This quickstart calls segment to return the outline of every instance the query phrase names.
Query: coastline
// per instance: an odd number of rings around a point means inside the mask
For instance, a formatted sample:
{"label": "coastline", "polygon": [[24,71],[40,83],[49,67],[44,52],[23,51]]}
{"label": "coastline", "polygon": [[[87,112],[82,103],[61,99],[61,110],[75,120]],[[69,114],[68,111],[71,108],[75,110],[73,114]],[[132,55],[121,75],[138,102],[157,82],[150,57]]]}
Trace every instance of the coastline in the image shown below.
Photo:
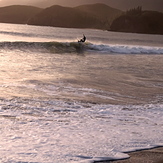
{"label": "coastline", "polygon": [[109,162],[112,163],[163,163],[163,147],[155,147],[157,148],[148,149],[150,150],[145,150],[130,152],[126,153],[130,156],[130,158],[122,160],[112,161]]}

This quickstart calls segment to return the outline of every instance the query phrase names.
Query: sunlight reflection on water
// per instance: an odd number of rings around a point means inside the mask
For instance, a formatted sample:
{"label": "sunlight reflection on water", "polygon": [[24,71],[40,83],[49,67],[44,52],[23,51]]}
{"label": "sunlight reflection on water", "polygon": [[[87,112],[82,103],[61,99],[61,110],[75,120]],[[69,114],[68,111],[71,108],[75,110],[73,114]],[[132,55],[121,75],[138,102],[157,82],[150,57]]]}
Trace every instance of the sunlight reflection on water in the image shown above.
{"label": "sunlight reflection on water", "polygon": [[[51,163],[85,162],[90,162],[94,160],[117,159],[129,157],[122,152],[162,145],[162,130],[160,130],[163,124],[163,100],[162,96],[163,88],[163,58],[161,54],[125,54],[108,52],[104,53],[99,50],[101,48],[113,47],[118,48],[114,43],[134,47],[147,45],[153,47],[160,47],[160,37],[148,35],[124,34],[120,33],[118,34],[105,31],[93,30],[69,29],[16,25],[1,24],[0,36],[0,141],[0,162],[9,162],[13,163],[24,162]],[[50,51],[44,47],[54,46],[53,48],[65,46],[69,43],[73,44],[83,33],[88,37],[89,43],[86,43],[86,47],[95,46],[98,50],[90,50],[84,51],[82,55],[73,51],[58,53]],[[58,41],[53,43],[48,41]],[[130,45],[127,44],[131,41]]]}

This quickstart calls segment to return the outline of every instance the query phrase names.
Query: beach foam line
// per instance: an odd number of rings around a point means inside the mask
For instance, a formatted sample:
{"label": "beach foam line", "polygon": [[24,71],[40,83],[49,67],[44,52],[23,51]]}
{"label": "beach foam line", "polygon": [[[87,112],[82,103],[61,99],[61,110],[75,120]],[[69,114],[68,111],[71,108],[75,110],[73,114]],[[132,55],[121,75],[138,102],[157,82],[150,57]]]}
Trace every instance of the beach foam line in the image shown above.
{"label": "beach foam line", "polygon": [[155,147],[153,148],[141,150],[130,152],[128,152],[129,157],[130,156],[129,158],[113,161],[109,161],[110,163],[114,162],[112,163],[136,163],[140,162],[138,163],[150,162],[159,163],[163,163],[163,147]]}

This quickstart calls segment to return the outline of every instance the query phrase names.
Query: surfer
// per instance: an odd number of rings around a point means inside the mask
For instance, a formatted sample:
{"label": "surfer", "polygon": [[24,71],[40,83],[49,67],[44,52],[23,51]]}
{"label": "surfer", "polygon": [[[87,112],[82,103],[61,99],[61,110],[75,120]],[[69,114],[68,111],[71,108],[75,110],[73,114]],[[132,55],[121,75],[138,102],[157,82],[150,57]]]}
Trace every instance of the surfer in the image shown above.
{"label": "surfer", "polygon": [[86,41],[86,37],[83,33],[83,38],[77,41],[80,43],[81,42],[85,42]]}

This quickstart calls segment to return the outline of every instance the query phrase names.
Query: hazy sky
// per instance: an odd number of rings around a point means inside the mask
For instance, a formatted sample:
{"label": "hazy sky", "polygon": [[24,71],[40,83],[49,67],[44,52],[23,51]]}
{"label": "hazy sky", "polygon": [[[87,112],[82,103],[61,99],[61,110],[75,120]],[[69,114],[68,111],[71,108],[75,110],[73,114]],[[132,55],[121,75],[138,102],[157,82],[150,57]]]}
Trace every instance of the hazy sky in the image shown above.
{"label": "hazy sky", "polygon": [[139,5],[143,7],[143,9],[154,10],[158,10],[163,12],[163,0],[0,0],[0,6],[6,6],[15,4],[24,5],[31,5],[38,6],[43,8],[58,4],[58,5],[67,6],[76,6],[84,4],[93,3],[104,3],[112,7],[117,8],[123,10],[124,10],[139,6]]}

